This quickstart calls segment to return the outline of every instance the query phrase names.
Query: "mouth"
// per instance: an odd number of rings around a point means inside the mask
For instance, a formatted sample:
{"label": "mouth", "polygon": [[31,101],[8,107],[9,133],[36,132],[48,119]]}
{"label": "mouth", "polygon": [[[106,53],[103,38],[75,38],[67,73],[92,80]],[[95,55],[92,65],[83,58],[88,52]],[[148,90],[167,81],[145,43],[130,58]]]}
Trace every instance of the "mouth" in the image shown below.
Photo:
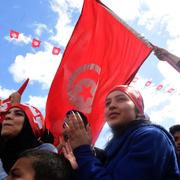
{"label": "mouth", "polygon": [[3,123],[3,127],[8,127],[13,125],[9,123]]}
{"label": "mouth", "polygon": [[121,114],[117,112],[112,112],[110,113],[109,113],[108,117],[112,119],[115,118]]}

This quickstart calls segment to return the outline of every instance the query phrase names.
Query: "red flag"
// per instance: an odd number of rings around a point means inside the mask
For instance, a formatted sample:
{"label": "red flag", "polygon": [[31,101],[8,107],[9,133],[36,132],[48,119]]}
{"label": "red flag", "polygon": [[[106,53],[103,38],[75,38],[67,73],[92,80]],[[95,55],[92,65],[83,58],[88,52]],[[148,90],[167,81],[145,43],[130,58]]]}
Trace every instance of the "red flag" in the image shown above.
{"label": "red flag", "polygon": [[128,26],[112,12],[100,2],[96,0],[84,0],[84,3],[81,15],[76,25],[65,51],[60,65],[53,80],[49,93],[46,106],[46,125],[54,135],[56,139],[60,134],[62,130],[62,125],[66,112],[71,109],[78,109],[86,114],[91,125],[93,136],[93,141],[95,141],[101,130],[104,124],[104,101],[107,93],[115,84],[129,84],[132,80],[141,65],[150,53],[153,48],[146,42],[133,30]]}
{"label": "red flag", "polygon": [[[4,118],[4,113],[11,105],[10,98],[6,98],[8,99],[2,100],[0,102],[0,124]],[[19,94],[22,95],[29,81],[29,77],[22,85],[18,90]]]}
{"label": "red flag", "polygon": [[53,46],[52,54],[54,55],[58,55],[60,52],[60,48],[54,47]]}
{"label": "red flag", "polygon": [[175,89],[173,88],[171,88],[166,92],[171,93],[175,91]]}
{"label": "red flag", "polygon": [[148,80],[145,84],[146,87],[149,87],[152,83],[152,81]]}
{"label": "red flag", "polygon": [[157,91],[161,90],[163,87],[162,83],[161,85],[160,83],[156,88]]}
{"label": "red flag", "polygon": [[40,47],[40,45],[41,41],[36,39],[33,39],[32,42],[32,47],[36,48]]}
{"label": "red flag", "polygon": [[29,78],[26,79],[26,80],[18,90],[18,92],[21,96],[22,95],[25,89],[26,88],[29,81]]}
{"label": "red flag", "polygon": [[10,30],[10,38],[13,38],[18,39],[20,33],[16,31],[12,30]]}
{"label": "red flag", "polygon": [[139,77],[134,77],[134,80],[133,78],[132,83],[136,83],[139,79]]}

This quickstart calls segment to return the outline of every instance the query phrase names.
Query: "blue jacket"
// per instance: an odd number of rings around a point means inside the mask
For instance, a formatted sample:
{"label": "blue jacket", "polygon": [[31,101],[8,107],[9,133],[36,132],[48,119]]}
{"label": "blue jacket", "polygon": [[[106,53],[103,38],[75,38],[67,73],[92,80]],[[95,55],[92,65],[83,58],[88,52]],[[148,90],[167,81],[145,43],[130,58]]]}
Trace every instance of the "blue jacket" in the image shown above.
{"label": "blue jacket", "polygon": [[167,131],[162,128],[155,125],[145,123],[145,121],[141,121],[132,122],[122,134],[116,134],[105,149],[107,156],[107,160],[105,164],[102,164],[93,154],[89,145],[84,145],[79,147],[74,150],[75,157],[76,157],[79,168],[75,173],[76,179],[81,180],[146,180],[165,180],[163,179],[173,180],[180,179],[180,174],[177,161],[177,157],[175,151],[172,138]]}

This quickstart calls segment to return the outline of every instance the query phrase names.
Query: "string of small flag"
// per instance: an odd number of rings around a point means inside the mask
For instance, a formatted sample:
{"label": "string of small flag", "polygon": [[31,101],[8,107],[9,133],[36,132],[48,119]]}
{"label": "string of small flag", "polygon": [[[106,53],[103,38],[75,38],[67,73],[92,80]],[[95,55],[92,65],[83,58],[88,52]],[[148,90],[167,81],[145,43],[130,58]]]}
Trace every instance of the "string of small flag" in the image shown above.
{"label": "string of small flag", "polygon": [[[155,92],[162,92],[175,95],[180,95],[180,91],[179,93],[178,90],[172,87],[166,85],[160,84],[156,84],[152,82],[154,81],[150,80],[148,80],[143,83],[144,88],[153,88],[157,91]],[[136,85],[138,82],[139,80],[140,82],[141,78],[136,76],[131,83],[132,86],[136,86]]]}
{"label": "string of small flag", "polygon": [[[21,34],[21,33],[14,30],[10,30],[10,38],[14,39],[18,39],[20,34]],[[41,44],[41,41],[39,39],[33,38],[32,41],[32,47],[35,48],[39,48]],[[52,54],[55,55],[59,55],[59,54],[61,50],[59,47],[55,47],[55,45],[52,50]]]}
{"label": "string of small flag", "polygon": [[[157,92],[167,92],[165,93],[180,95],[175,88],[170,87],[166,88],[168,87],[162,84],[158,84],[156,85],[155,86],[152,80],[148,80],[144,83],[144,87],[147,88],[152,87],[150,88],[154,87]],[[33,38],[31,43],[33,48],[39,48],[41,44],[41,41],[39,39]],[[21,34],[21,33],[14,30],[10,30],[10,38],[14,39],[18,39],[20,34]],[[59,55],[59,54],[61,50],[59,47],[55,47],[55,45],[52,49],[52,54],[55,55]],[[136,76],[133,80],[131,84],[135,84],[134,85],[142,78]]]}

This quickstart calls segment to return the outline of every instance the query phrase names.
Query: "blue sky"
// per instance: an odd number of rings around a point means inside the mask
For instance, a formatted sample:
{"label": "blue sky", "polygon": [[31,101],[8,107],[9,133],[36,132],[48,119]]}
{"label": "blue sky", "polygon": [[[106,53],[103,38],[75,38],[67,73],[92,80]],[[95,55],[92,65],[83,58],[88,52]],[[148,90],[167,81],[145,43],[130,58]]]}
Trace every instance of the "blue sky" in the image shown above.
{"label": "blue sky", "polygon": [[[69,39],[75,24],[79,16],[83,0],[33,0],[29,1],[17,0],[11,1],[1,0],[0,13],[0,98],[4,99],[12,92],[18,88],[27,77],[30,77],[30,82],[21,100],[39,107],[44,113],[44,109],[48,91],[52,80],[61,59],[63,51]],[[179,50],[180,38],[180,26],[179,19],[180,15],[179,8],[180,4],[179,0],[157,0],[103,0],[102,2],[112,9],[115,13],[123,19],[138,32],[151,42],[161,47],[163,47],[180,56]],[[150,115],[151,120],[164,126],[167,128],[173,124],[180,123],[179,115],[180,99],[180,85],[179,87],[180,74],[165,62],[159,62],[152,53],[141,68],[137,75],[139,79],[134,85],[141,91],[144,97],[145,101],[146,112]],[[21,33],[18,40],[8,38],[10,28]],[[41,44],[40,48],[35,49],[31,47],[31,42],[33,38],[41,39]],[[62,51],[58,56],[52,55],[51,51],[53,46],[60,47]],[[166,87],[158,93],[155,89],[158,84],[162,84]],[[153,84],[150,88],[145,88],[144,84],[148,80],[152,80]],[[171,95],[164,92],[171,87],[177,90]]]}

